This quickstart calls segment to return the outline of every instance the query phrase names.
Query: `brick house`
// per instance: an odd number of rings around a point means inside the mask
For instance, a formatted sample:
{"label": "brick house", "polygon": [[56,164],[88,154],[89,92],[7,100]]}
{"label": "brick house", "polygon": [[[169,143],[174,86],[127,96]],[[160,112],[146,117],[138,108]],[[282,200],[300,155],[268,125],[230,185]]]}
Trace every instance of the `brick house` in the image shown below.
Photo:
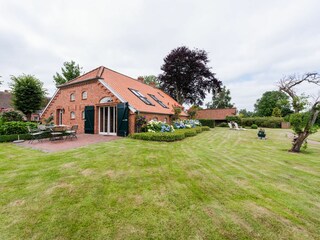
{"label": "brick house", "polygon": [[6,90],[4,92],[0,91],[0,112],[11,110],[13,110],[13,107],[11,101],[11,96],[12,98],[10,91]]}
{"label": "brick house", "polygon": [[[41,115],[41,121],[53,115],[55,125],[79,125],[78,133],[84,133],[125,136],[131,133],[135,132],[135,118],[137,114],[145,115],[148,120],[157,119],[157,120],[169,122],[173,114],[173,106],[181,106],[172,98],[161,90],[153,86],[143,83],[143,78],[135,79],[102,66],[57,87],[58,88]],[[180,116],[185,119],[188,115],[183,111]]]}
{"label": "brick house", "polygon": [[[8,90],[4,90],[4,92],[0,91],[0,113],[2,112],[13,111],[14,109],[12,102],[12,95],[10,91]],[[30,121],[38,121],[40,120],[40,116],[41,110],[40,110],[33,113],[32,112]],[[26,121],[26,118],[25,119]]]}
{"label": "brick house", "polygon": [[201,119],[211,119],[215,120],[216,124],[218,124],[226,121],[226,117],[229,116],[235,116],[237,111],[236,108],[228,108],[226,109],[205,109],[197,111],[197,113],[196,118]]}

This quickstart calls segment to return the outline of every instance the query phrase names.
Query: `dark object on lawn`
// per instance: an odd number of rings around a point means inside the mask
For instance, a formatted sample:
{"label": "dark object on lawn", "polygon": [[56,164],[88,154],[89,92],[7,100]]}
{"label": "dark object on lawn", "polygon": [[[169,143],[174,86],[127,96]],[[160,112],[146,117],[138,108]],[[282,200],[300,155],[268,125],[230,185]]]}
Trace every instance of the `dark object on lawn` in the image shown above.
{"label": "dark object on lawn", "polygon": [[266,135],[265,130],[260,128],[258,132],[258,134],[257,134],[259,139],[265,139],[266,141]]}

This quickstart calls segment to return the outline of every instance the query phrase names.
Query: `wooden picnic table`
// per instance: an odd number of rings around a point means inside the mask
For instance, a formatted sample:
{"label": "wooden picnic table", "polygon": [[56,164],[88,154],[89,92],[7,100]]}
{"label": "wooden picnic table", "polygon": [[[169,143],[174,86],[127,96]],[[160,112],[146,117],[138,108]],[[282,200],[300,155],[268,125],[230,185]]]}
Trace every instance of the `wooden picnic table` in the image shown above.
{"label": "wooden picnic table", "polygon": [[54,126],[50,129],[51,131],[51,138],[48,140],[52,141],[59,140],[63,140],[63,135],[66,130],[67,130],[67,126],[63,125],[57,125],[59,126]]}

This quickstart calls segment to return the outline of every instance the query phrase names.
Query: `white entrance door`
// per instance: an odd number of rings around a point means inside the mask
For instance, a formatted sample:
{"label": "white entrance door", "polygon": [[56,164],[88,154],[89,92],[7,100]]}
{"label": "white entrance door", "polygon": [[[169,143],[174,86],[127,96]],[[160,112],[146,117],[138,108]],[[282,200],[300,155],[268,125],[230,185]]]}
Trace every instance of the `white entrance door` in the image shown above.
{"label": "white entrance door", "polygon": [[116,107],[108,106],[104,107],[100,107],[99,112],[99,132],[100,134],[111,135],[116,135],[117,126],[116,115],[117,117],[116,111]]}
{"label": "white entrance door", "polygon": [[62,125],[63,124],[62,120],[63,114],[63,110],[61,109],[59,110],[58,121],[58,125]]}

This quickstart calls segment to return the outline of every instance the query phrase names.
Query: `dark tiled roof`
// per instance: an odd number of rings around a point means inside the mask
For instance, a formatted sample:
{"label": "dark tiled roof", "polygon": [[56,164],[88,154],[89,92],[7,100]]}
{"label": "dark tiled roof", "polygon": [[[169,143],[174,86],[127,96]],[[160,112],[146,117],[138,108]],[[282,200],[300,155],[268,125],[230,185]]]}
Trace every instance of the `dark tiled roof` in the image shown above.
{"label": "dark tiled roof", "polygon": [[9,92],[3,91],[5,92],[0,91],[0,109],[6,109],[11,108],[13,107],[11,101],[11,93]]}

